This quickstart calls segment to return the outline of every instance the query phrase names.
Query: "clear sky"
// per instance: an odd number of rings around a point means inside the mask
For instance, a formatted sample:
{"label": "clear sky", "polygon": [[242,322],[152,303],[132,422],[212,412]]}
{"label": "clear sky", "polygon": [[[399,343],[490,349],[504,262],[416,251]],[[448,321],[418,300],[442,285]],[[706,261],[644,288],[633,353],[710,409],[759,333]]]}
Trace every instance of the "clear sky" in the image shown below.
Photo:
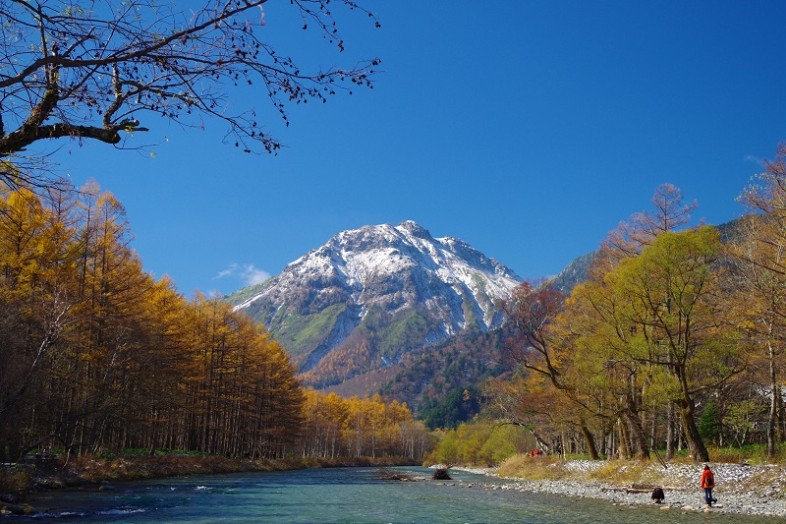
{"label": "clear sky", "polygon": [[250,278],[278,274],[288,263],[345,229],[413,219],[436,235],[461,238],[526,278],[556,274],[575,257],[595,249],[610,230],[634,212],[645,210],[657,185],[670,181],[700,204],[693,217],[715,224],[732,219],[745,211],[734,199],[786,136],[786,1],[565,1],[491,0],[485,1],[359,0],[378,16],[383,28],[377,30],[363,14],[341,18],[347,49],[342,55],[286,16],[289,2],[271,1],[265,11],[271,42],[305,62],[352,65],[359,57],[383,59],[375,88],[292,109],[287,128],[260,97],[259,103],[268,113],[267,128],[287,146],[276,156],[244,154],[221,142],[225,128],[207,121],[205,131],[179,129],[156,116],[141,120],[151,131],[132,138],[131,145],[157,144],[144,151],[117,151],[108,145],[64,142],[54,158],[77,185],[91,177],[125,204],[136,248],[147,270],[157,276],[168,274],[187,297],[195,291],[228,293],[245,286]]}

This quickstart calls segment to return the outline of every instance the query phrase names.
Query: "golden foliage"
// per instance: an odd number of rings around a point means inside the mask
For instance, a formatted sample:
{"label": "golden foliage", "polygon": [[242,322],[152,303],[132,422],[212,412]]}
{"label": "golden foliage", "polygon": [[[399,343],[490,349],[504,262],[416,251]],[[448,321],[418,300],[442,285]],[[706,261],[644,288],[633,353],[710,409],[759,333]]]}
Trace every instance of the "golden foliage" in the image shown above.
{"label": "golden foliage", "polygon": [[418,461],[431,446],[430,434],[422,422],[416,421],[406,404],[394,400],[386,403],[379,394],[368,398],[344,398],[334,393],[324,393],[311,390],[305,390],[304,417],[302,445],[304,455],[332,459],[340,457],[400,457]]}
{"label": "golden foliage", "polygon": [[220,301],[199,297],[191,303],[183,298],[166,277],[157,281],[143,271],[141,262],[128,245],[129,230],[123,207],[112,194],[100,193],[94,183],[79,193],[52,190],[41,196],[24,187],[0,193],[0,457],[15,459],[31,448],[52,447],[78,454],[130,448],[195,450],[232,456],[275,457],[291,452],[301,424],[302,393],[286,354],[267,332]]}

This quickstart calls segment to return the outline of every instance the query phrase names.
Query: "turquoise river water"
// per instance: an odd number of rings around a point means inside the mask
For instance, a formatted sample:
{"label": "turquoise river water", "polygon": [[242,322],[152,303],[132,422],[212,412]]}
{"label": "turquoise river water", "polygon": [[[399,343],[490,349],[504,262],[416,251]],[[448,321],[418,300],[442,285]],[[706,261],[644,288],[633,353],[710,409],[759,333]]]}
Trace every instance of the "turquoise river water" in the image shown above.
{"label": "turquoise river water", "polygon": [[[459,472],[451,472],[455,482],[440,482],[429,479],[412,482],[384,480],[378,468],[337,468],[302,470],[287,472],[197,476],[118,484],[110,490],[63,490],[44,493],[31,500],[33,506],[47,511],[32,517],[0,517],[0,523],[55,522],[123,523],[136,524],[169,522],[174,523],[369,523],[526,523],[531,524],[654,523],[773,524],[781,519],[659,510],[654,506],[616,506],[607,502],[491,489],[503,481],[493,478]],[[421,468],[394,468],[399,472],[426,478],[431,472]]]}

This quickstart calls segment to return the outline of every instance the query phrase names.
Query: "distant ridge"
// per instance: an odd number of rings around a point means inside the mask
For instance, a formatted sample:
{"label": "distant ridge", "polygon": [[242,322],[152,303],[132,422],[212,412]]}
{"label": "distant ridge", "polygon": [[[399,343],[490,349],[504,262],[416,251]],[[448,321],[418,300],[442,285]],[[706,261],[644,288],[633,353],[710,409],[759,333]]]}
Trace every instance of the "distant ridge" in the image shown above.
{"label": "distant ridge", "polygon": [[573,260],[556,276],[552,279],[546,282],[546,285],[559,291],[565,295],[569,295],[575,286],[587,280],[589,269],[597,252],[592,252],[578,257]]}

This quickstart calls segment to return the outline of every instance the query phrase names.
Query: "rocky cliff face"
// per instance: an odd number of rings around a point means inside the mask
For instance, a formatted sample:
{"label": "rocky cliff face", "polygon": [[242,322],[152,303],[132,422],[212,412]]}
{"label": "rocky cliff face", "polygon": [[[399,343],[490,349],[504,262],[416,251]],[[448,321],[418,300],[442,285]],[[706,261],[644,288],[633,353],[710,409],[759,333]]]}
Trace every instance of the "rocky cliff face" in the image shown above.
{"label": "rocky cliff face", "polygon": [[411,220],[397,226],[385,225],[368,226],[339,233],[322,246],[289,264],[281,274],[260,285],[242,290],[228,297],[231,302],[265,325],[292,355],[306,383],[319,387],[339,383],[351,377],[398,362],[402,356],[463,332],[486,331],[501,324],[503,314],[495,307],[499,300],[509,298],[519,279],[512,271],[457,238],[433,238],[428,231]]}

